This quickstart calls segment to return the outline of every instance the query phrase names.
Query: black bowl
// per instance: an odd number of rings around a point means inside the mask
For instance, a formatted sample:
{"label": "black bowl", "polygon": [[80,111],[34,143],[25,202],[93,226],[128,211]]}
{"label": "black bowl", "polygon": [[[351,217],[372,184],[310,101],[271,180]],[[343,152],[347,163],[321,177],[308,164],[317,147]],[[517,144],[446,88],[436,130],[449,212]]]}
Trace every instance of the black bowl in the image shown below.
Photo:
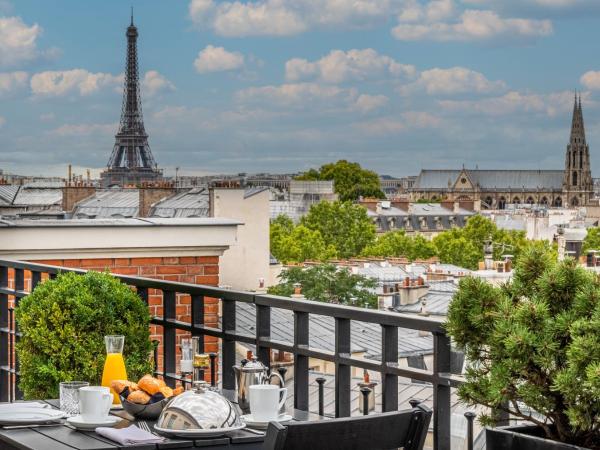
{"label": "black bowl", "polygon": [[157,402],[148,404],[138,404],[130,402],[122,396],[120,396],[121,402],[125,411],[136,418],[150,420],[157,420],[165,406],[166,406],[172,398],[166,398]]}

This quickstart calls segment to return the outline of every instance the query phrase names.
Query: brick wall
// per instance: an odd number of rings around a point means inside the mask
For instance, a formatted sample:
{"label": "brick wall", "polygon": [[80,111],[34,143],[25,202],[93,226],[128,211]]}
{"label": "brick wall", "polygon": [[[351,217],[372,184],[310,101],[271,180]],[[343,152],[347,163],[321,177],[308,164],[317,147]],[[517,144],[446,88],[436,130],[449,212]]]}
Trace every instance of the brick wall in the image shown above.
{"label": "brick wall", "polygon": [[[133,258],[69,259],[37,260],[31,262],[65,267],[99,271],[109,270],[111,273],[152,278],[171,281],[217,286],[219,282],[219,256],[187,256],[185,257],[155,257]],[[177,319],[188,323],[191,322],[191,300],[189,295],[177,294],[176,309]],[[219,303],[217,299],[205,298],[205,322],[207,326],[218,328],[218,313]],[[160,317],[163,313],[162,299],[161,292],[150,288],[148,302],[151,315]],[[162,327],[151,326],[151,339],[159,340],[158,365],[162,369]],[[218,339],[206,336],[205,341],[205,352],[218,352]],[[25,290],[31,289],[30,272],[25,272]],[[183,332],[177,332],[177,345],[182,337],[189,337],[189,333]],[[10,285],[14,286],[14,274],[12,269],[9,274]],[[210,374],[206,374],[209,382]],[[176,350],[179,355],[179,345]],[[179,371],[179,356],[177,359]]]}

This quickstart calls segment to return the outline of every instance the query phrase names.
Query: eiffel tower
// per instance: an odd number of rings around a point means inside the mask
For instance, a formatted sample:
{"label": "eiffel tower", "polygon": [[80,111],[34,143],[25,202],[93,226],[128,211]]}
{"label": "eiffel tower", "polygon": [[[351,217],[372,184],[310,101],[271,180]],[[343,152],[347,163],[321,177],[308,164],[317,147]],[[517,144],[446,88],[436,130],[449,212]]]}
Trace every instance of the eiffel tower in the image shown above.
{"label": "eiffel tower", "polygon": [[115,138],[115,144],[106,170],[101,173],[101,183],[103,187],[132,185],[155,184],[163,179],[162,171],[158,167],[151,152],[143,120],[138,69],[137,46],[138,31],[133,21],[133,12],[132,10],[131,23],[126,32],[127,42],[127,56],[123,99],[121,116],[119,128]]}

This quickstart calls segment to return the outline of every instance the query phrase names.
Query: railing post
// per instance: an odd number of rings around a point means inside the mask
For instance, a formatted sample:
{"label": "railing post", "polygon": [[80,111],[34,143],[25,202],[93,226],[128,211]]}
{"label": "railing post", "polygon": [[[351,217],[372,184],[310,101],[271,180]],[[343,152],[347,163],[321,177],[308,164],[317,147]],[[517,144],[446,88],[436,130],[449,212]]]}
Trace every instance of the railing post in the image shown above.
{"label": "railing post", "polygon": [[[205,297],[202,295],[191,295],[191,322],[194,327],[202,327],[205,323]],[[192,336],[198,336],[202,338],[199,341],[199,348],[194,350],[194,351],[198,350],[199,352],[203,353],[205,349],[204,344],[204,335],[196,330],[192,329]],[[204,380],[204,370],[198,375]]]}
{"label": "railing post", "polygon": [[[236,363],[235,340],[225,336],[222,341],[222,355],[223,389],[227,389],[231,390],[235,389],[235,376],[232,368]],[[235,333],[236,325],[236,318],[235,301],[226,299],[222,299],[222,316],[223,331],[226,333]]]}
{"label": "railing post", "polygon": [[[390,363],[398,364],[398,327],[384,325],[382,328],[382,364],[386,365]],[[382,411],[385,412],[398,410],[398,376],[396,375],[382,372]]]}
{"label": "railing post", "polygon": [[269,306],[260,305],[256,305],[256,356],[266,367],[270,368],[270,348],[262,346],[260,343],[260,338],[270,338],[271,332],[271,310]]}
{"label": "railing post", "polygon": [[351,410],[350,394],[351,378],[351,367],[340,362],[340,356],[349,357],[351,352],[351,336],[350,319],[335,318],[335,361],[335,417],[346,417],[350,416]]}
{"label": "railing post", "polygon": [[369,413],[369,394],[371,393],[371,389],[365,386],[365,387],[360,388],[360,391],[362,395],[363,409],[363,415],[368,415]]}
{"label": "railing post", "polygon": [[[9,401],[10,380],[11,378],[9,362],[9,351],[10,329],[9,316],[8,299],[8,295],[4,293],[0,293],[0,402],[5,402]],[[0,266],[0,288],[8,289],[8,268],[4,266]]]}
{"label": "railing post", "polygon": [[41,283],[41,281],[42,273],[38,271],[33,271],[32,269],[31,274],[31,291],[32,293],[37,286],[37,285]]}
{"label": "railing post", "polygon": [[[308,373],[309,371],[309,357],[295,353],[294,358],[294,408],[299,410],[308,411],[309,401],[308,403],[309,395],[308,389],[309,381]],[[305,312],[294,311],[294,347],[308,347],[309,343],[309,314]]]}
{"label": "railing post", "polygon": [[448,383],[442,382],[438,376],[442,373],[450,373],[451,363],[451,350],[449,337],[444,332],[433,332],[434,354],[434,379],[433,392],[434,426],[433,437],[435,450],[451,450],[451,389]]}
{"label": "railing post", "polygon": [[324,384],[327,380],[323,377],[320,377],[315,380],[318,384],[318,410],[319,416],[324,416]]}
{"label": "railing post", "polygon": [[[20,341],[18,324],[15,315],[14,318],[14,340],[15,344],[14,349],[15,355],[14,357],[15,361],[14,370],[15,368],[14,385],[15,399],[19,400],[23,398],[23,394],[19,387],[20,375],[20,364],[16,349],[16,344]],[[15,280],[14,278],[15,294],[15,310],[18,306],[20,301],[20,294],[24,289],[24,269],[15,269],[14,272]]]}
{"label": "railing post", "polygon": [[464,415],[467,420],[467,449],[469,450],[473,450],[474,444],[473,425],[474,419],[476,415],[473,411],[468,411],[464,413]]}
{"label": "railing post", "polygon": [[144,287],[136,287],[137,293],[138,295],[147,306],[149,302],[149,297],[148,288]]}
{"label": "railing post", "polygon": [[[166,383],[171,387],[175,387],[175,380],[173,376],[176,372],[176,330],[172,324],[166,323],[163,327],[163,377]],[[173,291],[163,291],[163,317],[165,321],[176,319],[176,293]]]}

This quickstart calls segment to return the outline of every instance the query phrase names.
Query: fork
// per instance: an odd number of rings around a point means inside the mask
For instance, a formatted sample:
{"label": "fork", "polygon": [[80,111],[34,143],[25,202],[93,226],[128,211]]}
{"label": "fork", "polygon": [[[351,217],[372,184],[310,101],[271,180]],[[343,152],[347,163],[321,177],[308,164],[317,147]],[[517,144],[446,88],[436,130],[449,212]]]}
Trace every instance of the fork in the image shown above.
{"label": "fork", "polygon": [[142,430],[152,434],[155,435],[157,434],[152,431],[147,423],[143,421],[141,421],[136,423],[136,426]]}

